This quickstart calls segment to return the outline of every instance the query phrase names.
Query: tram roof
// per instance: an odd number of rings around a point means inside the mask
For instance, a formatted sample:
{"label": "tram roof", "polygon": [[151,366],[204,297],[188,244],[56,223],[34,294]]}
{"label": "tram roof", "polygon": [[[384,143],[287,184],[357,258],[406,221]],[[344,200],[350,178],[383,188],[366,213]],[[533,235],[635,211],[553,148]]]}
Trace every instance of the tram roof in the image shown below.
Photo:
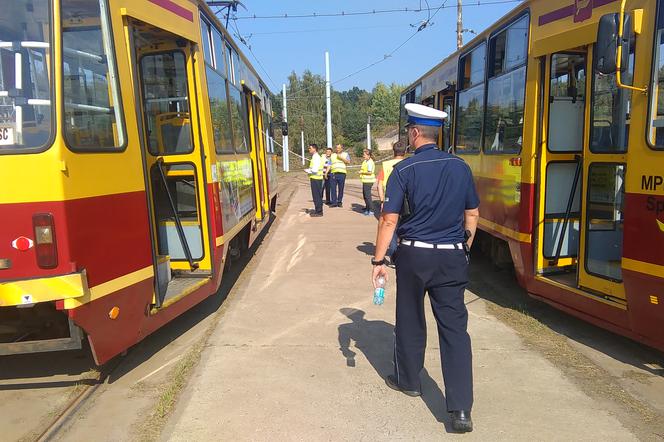
{"label": "tram roof", "polygon": [[237,52],[242,61],[256,77],[263,88],[269,97],[273,96],[273,93],[256,70],[253,65],[244,54],[244,53],[223,24],[212,10],[205,0],[189,0],[193,3],[197,4],[205,14],[206,18],[214,23],[219,31],[221,31],[226,42],[230,44]]}

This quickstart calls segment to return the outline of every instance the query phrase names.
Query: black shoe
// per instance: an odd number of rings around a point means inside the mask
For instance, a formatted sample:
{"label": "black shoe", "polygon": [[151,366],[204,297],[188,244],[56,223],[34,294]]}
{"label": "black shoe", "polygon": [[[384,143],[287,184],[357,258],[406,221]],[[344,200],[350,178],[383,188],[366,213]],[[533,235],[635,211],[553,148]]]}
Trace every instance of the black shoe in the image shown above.
{"label": "black shoe", "polygon": [[460,410],[450,412],[452,429],[456,432],[461,433],[472,432],[473,428],[473,425],[470,411]]}
{"label": "black shoe", "polygon": [[337,203],[336,207],[342,208],[343,206],[344,205],[340,202],[338,203]]}
{"label": "black shoe", "polygon": [[313,211],[315,212],[310,212],[309,215],[311,217],[321,217],[323,216],[323,212],[317,212]]}
{"label": "black shoe", "polygon": [[416,390],[406,390],[399,386],[396,380],[393,375],[388,375],[385,379],[386,385],[394,390],[399,391],[411,397],[416,397],[421,396],[421,392]]}

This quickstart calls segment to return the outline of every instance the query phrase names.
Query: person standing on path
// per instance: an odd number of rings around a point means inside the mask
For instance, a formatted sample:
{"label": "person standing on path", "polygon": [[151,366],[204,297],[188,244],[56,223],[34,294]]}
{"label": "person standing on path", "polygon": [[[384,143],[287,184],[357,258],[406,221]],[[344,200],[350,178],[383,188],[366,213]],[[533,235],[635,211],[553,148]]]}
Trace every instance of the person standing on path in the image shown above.
{"label": "person standing on path", "polygon": [[[381,205],[381,212],[383,211],[383,207],[385,200],[385,192],[388,180],[396,164],[405,158],[406,150],[406,145],[403,143],[398,141],[392,144],[394,159],[383,161],[382,166],[382,170],[380,171],[377,179],[378,183],[378,192]],[[395,231],[385,256],[392,257],[397,247],[397,235]]]}
{"label": "person standing on path", "polygon": [[363,154],[363,162],[360,171],[360,177],[363,189],[363,195],[365,203],[365,208],[363,213],[366,217],[375,215],[372,209],[373,204],[372,197],[372,190],[376,181],[375,170],[375,163],[372,157],[371,151],[367,149],[364,149]]}
{"label": "person standing on path", "polygon": [[462,159],[437,149],[436,142],[442,120],[448,116],[444,112],[411,102],[405,106],[409,117],[407,129],[410,145],[416,150],[414,155],[396,164],[387,184],[384,207],[378,227],[375,256],[372,260],[372,280],[375,288],[379,277],[387,278],[384,257],[397,225],[400,242],[395,256],[397,296],[394,353],[394,373],[385,379],[388,386],[409,396],[421,396],[421,384],[419,376],[424,364],[426,340],[426,325],[424,309],[424,296],[427,291],[437,324],[447,409],[451,416],[453,431],[468,432],[474,429],[470,414],[473,402],[472,358],[470,337],[467,332],[468,313],[464,301],[464,294],[468,281],[469,250],[474,238],[479,218],[479,200],[470,168]]}
{"label": "person standing on path", "polygon": [[351,161],[348,153],[343,150],[343,146],[341,144],[337,144],[336,148],[336,152],[331,155],[331,169],[332,173],[331,194],[331,207],[342,207],[347,168]]}
{"label": "person standing on path", "polygon": [[323,183],[324,191],[324,202],[327,206],[331,204],[330,186],[331,188],[331,164],[332,148],[327,146],[325,153],[322,158],[324,165],[323,173],[324,177],[324,185]]}
{"label": "person standing on path", "polygon": [[324,164],[318,152],[318,146],[315,144],[309,144],[308,149],[311,158],[309,168],[305,170],[309,177],[313,201],[314,203],[314,210],[309,212],[311,217],[319,217],[323,216],[323,204],[322,200],[323,180],[323,172]]}

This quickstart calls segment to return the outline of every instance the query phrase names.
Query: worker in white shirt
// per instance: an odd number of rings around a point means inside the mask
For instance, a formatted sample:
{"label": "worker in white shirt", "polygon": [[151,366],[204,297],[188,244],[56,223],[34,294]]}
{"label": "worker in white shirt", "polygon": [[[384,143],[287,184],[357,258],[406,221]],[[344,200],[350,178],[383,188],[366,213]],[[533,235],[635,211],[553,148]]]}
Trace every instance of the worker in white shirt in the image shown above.
{"label": "worker in white shirt", "polygon": [[304,170],[309,176],[314,206],[314,210],[309,213],[311,217],[323,217],[323,205],[322,196],[323,184],[324,164],[318,152],[318,146],[315,144],[310,144],[308,147],[309,154],[312,156],[309,164],[309,168]]}

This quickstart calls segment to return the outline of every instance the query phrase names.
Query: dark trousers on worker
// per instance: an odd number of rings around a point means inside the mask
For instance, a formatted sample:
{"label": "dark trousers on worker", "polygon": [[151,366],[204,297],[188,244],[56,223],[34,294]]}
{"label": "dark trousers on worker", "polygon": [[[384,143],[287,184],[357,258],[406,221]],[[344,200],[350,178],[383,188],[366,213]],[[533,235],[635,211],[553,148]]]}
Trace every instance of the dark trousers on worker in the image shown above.
{"label": "dark trousers on worker", "polygon": [[324,179],[323,185],[324,195],[324,200],[327,205],[331,202],[331,197],[330,193],[331,189],[331,175],[328,175],[328,177]]}
{"label": "dark trousers on worker", "polygon": [[310,179],[311,190],[312,192],[312,196],[316,213],[323,213],[322,191],[323,185],[323,180]]}
{"label": "dark trousers on worker", "polygon": [[335,173],[331,175],[333,180],[331,184],[331,203],[334,207],[334,205],[343,203],[343,197],[346,177],[346,173]]}
{"label": "dark trousers on worker", "polygon": [[372,211],[373,209],[372,193],[373,183],[362,183],[363,192],[363,196],[365,204],[365,211]]}
{"label": "dark trousers on worker", "polygon": [[396,269],[397,297],[394,356],[395,374],[398,384],[406,390],[422,390],[419,376],[424,364],[426,341],[426,329],[424,296],[427,291],[437,325],[447,407],[447,411],[464,410],[471,410],[473,402],[472,360],[471,343],[467,330],[468,315],[464,299],[464,292],[468,282],[468,262],[464,250],[428,249],[400,245],[395,256]]}

